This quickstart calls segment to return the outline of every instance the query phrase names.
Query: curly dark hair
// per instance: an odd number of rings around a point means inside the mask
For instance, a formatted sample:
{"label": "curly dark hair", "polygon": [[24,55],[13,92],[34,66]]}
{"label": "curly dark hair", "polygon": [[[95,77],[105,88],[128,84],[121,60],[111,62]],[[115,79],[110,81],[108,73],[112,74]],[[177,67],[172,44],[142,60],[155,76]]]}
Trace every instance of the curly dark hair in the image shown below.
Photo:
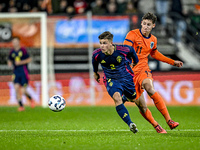
{"label": "curly dark hair", "polygon": [[157,20],[157,16],[152,13],[149,12],[145,14],[142,18],[142,20],[148,19],[146,20],[152,20],[153,25]]}

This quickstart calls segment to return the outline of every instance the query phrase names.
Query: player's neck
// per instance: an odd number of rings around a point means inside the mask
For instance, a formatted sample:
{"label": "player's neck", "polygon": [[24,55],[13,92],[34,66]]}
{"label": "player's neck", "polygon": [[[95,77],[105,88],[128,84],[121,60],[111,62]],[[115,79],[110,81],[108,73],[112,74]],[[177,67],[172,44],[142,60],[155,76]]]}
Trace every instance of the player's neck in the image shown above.
{"label": "player's neck", "polygon": [[16,47],[14,47],[14,50],[17,51],[20,49],[20,46]]}
{"label": "player's neck", "polygon": [[105,54],[106,55],[112,55],[114,52],[114,46],[112,46],[112,48],[108,50]]}
{"label": "player's neck", "polygon": [[144,37],[149,37],[150,33],[151,32],[144,32],[141,28],[141,32]]}
{"label": "player's neck", "polygon": [[145,32],[147,33],[141,33],[144,35],[142,36],[149,37],[150,33],[149,33]]}

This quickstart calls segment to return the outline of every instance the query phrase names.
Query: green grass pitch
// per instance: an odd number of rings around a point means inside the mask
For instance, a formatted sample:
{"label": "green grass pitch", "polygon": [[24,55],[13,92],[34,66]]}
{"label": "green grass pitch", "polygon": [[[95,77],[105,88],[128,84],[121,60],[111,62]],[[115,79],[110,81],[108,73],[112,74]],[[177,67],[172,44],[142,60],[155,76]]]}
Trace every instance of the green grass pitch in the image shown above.
{"label": "green grass pitch", "polygon": [[129,127],[125,124],[117,114],[115,107],[85,107],[66,107],[62,112],[54,112],[47,108],[36,107],[34,110],[26,106],[26,112],[17,112],[17,107],[0,107],[0,149],[3,150],[78,150],[135,150],[133,149],[142,150],[161,150],[159,149],[167,150],[171,149],[178,150],[185,150],[192,149],[190,150],[200,149],[200,116],[199,118],[200,107],[168,107],[168,109],[172,118],[180,123],[179,127],[173,130],[170,130],[162,116],[155,107],[149,107],[154,117],[159,123],[168,133],[166,134],[158,134],[153,128],[140,114],[137,107],[132,106],[126,107],[129,111],[131,118],[137,125],[139,131],[136,135],[129,131]]}

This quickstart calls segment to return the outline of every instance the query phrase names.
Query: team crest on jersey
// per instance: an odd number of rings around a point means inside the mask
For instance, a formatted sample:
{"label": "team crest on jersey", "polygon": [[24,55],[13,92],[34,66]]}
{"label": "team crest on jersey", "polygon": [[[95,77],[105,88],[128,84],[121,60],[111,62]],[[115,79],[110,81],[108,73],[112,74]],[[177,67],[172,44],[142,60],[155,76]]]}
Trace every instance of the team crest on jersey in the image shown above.
{"label": "team crest on jersey", "polygon": [[13,52],[11,56],[14,58],[15,56],[15,52],[14,54]]}
{"label": "team crest on jersey", "polygon": [[116,59],[118,63],[119,61],[119,64],[122,60],[122,57],[120,56],[119,55]]}
{"label": "team crest on jersey", "polygon": [[152,49],[154,45],[154,42],[151,42],[150,45],[151,50]]}
{"label": "team crest on jersey", "polygon": [[19,51],[18,56],[21,57],[22,57],[23,54],[22,51]]}

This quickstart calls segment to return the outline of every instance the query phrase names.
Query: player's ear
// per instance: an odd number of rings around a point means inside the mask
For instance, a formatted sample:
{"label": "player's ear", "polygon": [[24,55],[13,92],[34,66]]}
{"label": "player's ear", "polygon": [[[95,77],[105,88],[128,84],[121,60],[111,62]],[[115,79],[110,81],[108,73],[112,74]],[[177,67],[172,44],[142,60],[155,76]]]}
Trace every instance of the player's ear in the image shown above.
{"label": "player's ear", "polygon": [[154,22],[153,27],[154,29],[156,25],[156,24]]}
{"label": "player's ear", "polygon": [[113,40],[109,40],[109,42],[112,46],[113,44]]}

